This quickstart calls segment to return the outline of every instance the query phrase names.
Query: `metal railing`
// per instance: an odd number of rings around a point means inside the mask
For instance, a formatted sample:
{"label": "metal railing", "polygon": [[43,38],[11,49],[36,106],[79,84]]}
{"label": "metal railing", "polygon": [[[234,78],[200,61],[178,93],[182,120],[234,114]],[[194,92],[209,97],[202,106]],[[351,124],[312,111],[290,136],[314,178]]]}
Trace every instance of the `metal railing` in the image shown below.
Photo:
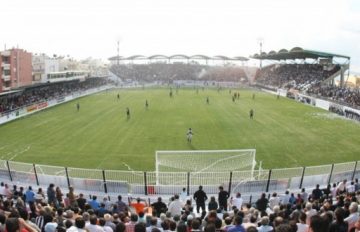
{"label": "metal railing", "polygon": [[251,194],[265,192],[282,192],[288,189],[294,190],[298,190],[302,188],[312,188],[317,184],[324,186],[332,183],[341,181],[345,179],[350,180],[360,177],[360,166],[357,161],[353,162],[316,166],[263,170],[255,171],[256,176],[252,177],[252,171],[214,172],[193,173],[191,172],[160,172],[157,176],[155,172],[130,171],[110,170],[86,169],[78,168],[64,167],[25,163],[12,161],[0,160],[0,179],[10,181],[17,184],[45,186],[52,183],[62,188],[67,188],[74,185],[78,190],[107,193],[142,194],[146,195],[159,194],[173,194],[180,193],[182,188],[186,188],[188,193],[192,194],[197,190],[199,185],[203,185],[205,191],[210,194],[216,194],[220,185],[232,193],[239,192]]}

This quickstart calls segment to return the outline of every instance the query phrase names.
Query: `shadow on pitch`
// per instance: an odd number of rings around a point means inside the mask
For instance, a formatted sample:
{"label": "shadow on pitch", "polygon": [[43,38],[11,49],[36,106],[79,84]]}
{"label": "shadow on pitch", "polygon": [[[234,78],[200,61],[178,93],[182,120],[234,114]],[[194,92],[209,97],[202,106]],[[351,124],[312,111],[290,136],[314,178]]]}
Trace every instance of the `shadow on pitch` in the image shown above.
{"label": "shadow on pitch", "polygon": [[192,150],[197,150],[195,146],[191,143],[188,143],[189,148]]}

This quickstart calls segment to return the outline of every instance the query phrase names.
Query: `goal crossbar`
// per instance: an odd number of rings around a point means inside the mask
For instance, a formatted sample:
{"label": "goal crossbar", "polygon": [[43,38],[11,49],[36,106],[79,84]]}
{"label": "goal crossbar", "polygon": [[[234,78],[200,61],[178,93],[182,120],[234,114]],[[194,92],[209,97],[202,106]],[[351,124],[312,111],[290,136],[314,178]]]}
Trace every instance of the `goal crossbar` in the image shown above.
{"label": "goal crossbar", "polygon": [[256,150],[254,149],[238,149],[234,150],[193,150],[163,151],[165,150],[156,151],[156,167],[157,183],[158,181],[159,172],[191,172],[195,174],[206,172],[222,172],[227,173],[231,171],[243,171],[245,170],[253,172],[256,164],[255,158]]}

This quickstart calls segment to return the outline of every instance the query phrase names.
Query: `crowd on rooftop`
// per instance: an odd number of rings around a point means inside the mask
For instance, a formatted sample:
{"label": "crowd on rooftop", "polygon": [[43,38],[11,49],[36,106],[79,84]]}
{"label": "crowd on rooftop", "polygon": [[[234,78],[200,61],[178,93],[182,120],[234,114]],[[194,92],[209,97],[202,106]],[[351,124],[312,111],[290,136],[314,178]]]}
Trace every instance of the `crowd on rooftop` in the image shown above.
{"label": "crowd on rooftop", "polygon": [[97,87],[99,87],[108,83],[108,80],[104,78],[89,78],[84,81],[77,80],[65,82],[44,84],[39,86],[34,86],[19,90],[19,91],[0,96],[0,114],[6,112],[11,111],[30,104],[59,98],[64,97],[73,93]]}
{"label": "crowd on rooftop", "polygon": [[130,198],[128,202],[124,201],[120,194],[117,199],[112,201],[107,196],[99,200],[94,194],[88,199],[82,194],[77,194],[73,187],[69,187],[66,194],[60,188],[50,184],[45,192],[39,187],[36,192],[31,186],[25,187],[10,186],[5,183],[0,183],[0,232],[131,232],[256,232],[269,232],[360,232],[359,204],[360,196],[360,186],[357,179],[349,182],[345,180],[323,188],[318,185],[313,189],[307,191],[303,188],[299,193],[286,191],[282,194],[272,193],[271,196],[264,193],[252,204],[244,202],[239,192],[232,196],[220,186],[218,195],[208,197],[201,185],[193,195],[188,196],[185,188],[181,193],[173,195],[168,203],[163,202],[161,196],[154,202],[139,198],[134,199]]}

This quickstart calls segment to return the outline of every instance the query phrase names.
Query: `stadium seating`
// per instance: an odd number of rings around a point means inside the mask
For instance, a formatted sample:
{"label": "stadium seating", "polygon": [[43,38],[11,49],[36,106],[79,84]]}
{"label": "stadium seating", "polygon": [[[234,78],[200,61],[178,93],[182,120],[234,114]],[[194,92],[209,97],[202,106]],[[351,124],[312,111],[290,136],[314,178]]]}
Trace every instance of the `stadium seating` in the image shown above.
{"label": "stadium seating", "polygon": [[54,83],[44,84],[39,86],[29,87],[16,92],[4,95],[0,97],[0,114],[3,113],[14,110],[21,107],[29,105],[33,103],[55,99],[61,97],[63,97],[75,92],[82,91],[92,88],[101,86],[107,84],[109,80],[102,78],[89,78],[82,82],[80,82],[77,80],[66,82]]}
{"label": "stadium seating", "polygon": [[351,106],[352,107],[359,107],[360,105],[360,93],[359,89],[354,89],[343,87],[336,86],[322,85],[319,84],[315,85],[307,91],[309,95],[310,94],[315,95],[326,98],[333,101],[336,101],[342,104]]}
{"label": "stadium seating", "polygon": [[333,101],[356,108],[360,106],[360,89],[335,86],[324,83],[325,80],[340,69],[339,64],[329,68],[319,64],[273,64],[265,67],[256,74],[256,84],[273,89],[279,88],[288,89],[293,89],[301,91],[307,94]]}
{"label": "stadium seating", "polygon": [[[314,231],[341,231],[336,228],[342,227],[343,231],[360,231],[360,218],[357,209],[360,198],[360,186],[357,179],[353,181],[337,183],[322,189],[314,186],[314,190],[302,191],[279,194],[265,195],[261,198],[242,204],[242,208],[231,207],[244,200],[232,195],[228,200],[230,206],[227,210],[221,209],[200,214],[195,213],[191,196],[181,196],[183,206],[180,215],[171,215],[166,209],[173,202],[177,202],[177,197],[172,197],[169,202],[160,199],[156,202],[152,202],[144,196],[133,200],[130,196],[128,202],[107,198],[97,199],[94,193],[85,197],[72,189],[66,190],[50,185],[48,189],[44,191],[37,189],[33,191],[27,186],[17,186],[6,183],[0,183],[0,231],[15,232],[19,228],[23,231],[35,232],[76,231],[86,231],[127,232],[167,232],[171,231],[186,232],[216,232],[237,231],[240,227],[247,231],[308,231],[308,226]],[[306,90],[310,93],[358,105],[359,99],[353,90],[330,87],[323,87],[318,84],[336,70],[324,71],[318,65],[290,66],[285,65],[280,67],[272,66],[266,67],[258,75],[257,81],[266,85],[277,86]],[[236,81],[244,75],[243,70],[231,67],[219,67],[211,69],[197,65],[191,65],[187,69],[185,64],[152,64],[154,65],[113,66],[113,72],[125,79],[133,77],[137,80],[147,81],[166,80],[181,80],[201,78],[208,80],[225,81]],[[0,98],[0,112],[11,110],[35,102],[57,98],[76,91],[80,91],[106,84],[105,79],[96,78],[81,82],[76,81],[45,85],[25,89],[21,92],[7,95]],[[300,68],[305,68],[304,74],[300,74]],[[276,74],[282,78],[276,79]],[[347,110],[346,114],[353,114]]]}
{"label": "stadium seating", "polygon": [[322,65],[318,64],[278,64],[265,67],[257,73],[256,78],[256,82],[259,84],[267,85],[279,88],[284,88],[289,89],[291,88],[299,90],[306,90],[312,86],[326,79],[338,71],[340,67],[338,65],[334,65],[331,69],[326,68]]}
{"label": "stadium seating", "polygon": [[119,65],[115,65],[111,66],[110,71],[111,71],[123,80],[128,80],[144,82],[153,82],[157,81],[170,82],[176,80],[196,80],[219,81],[231,81],[233,82],[246,81],[247,79],[246,75],[242,67],[234,66],[216,66],[212,67],[204,65],[196,64],[174,63],[166,64],[168,63],[153,63],[149,64],[137,64]]}
{"label": "stadium seating", "polygon": [[[236,225],[246,231],[308,231],[309,226],[314,231],[360,231],[360,219],[358,209],[358,205],[360,198],[360,186],[357,179],[350,182],[344,181],[330,185],[322,189],[317,186],[310,190],[296,193],[272,194],[272,196],[264,194],[252,204],[241,200],[241,195],[231,196],[228,200],[229,206],[227,210],[220,208],[199,214],[195,213],[194,207],[191,196],[181,196],[182,203],[178,201],[179,197],[173,196],[168,203],[160,198],[153,202],[143,197],[134,199],[130,198],[126,203],[120,195],[117,200],[106,197],[99,199],[94,195],[87,198],[82,194],[77,195],[76,190],[71,186],[65,195],[62,190],[51,183],[45,192],[40,187],[36,190],[29,186],[11,186],[6,183],[0,182],[0,212],[1,228],[8,232],[17,230],[19,226],[25,231],[33,232],[38,231],[50,232],[61,231],[81,231],[85,228],[89,231],[104,231],[108,232],[115,231],[139,232],[152,231],[204,231],[208,232],[223,231],[235,231]],[[181,207],[181,213],[174,215],[167,211],[168,208]],[[239,203],[243,205],[240,209],[235,206]],[[218,201],[217,196],[211,202]],[[338,230],[339,226],[345,230]],[[283,228],[293,228],[287,230]]]}

